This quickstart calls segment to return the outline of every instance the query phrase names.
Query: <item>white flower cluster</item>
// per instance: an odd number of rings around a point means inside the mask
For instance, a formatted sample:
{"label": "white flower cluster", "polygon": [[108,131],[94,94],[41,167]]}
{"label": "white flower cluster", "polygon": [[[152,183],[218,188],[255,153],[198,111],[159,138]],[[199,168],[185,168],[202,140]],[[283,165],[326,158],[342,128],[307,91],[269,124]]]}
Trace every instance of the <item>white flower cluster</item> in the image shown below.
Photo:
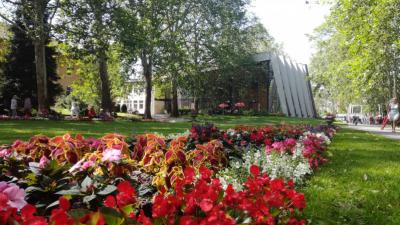
{"label": "white flower cluster", "polygon": [[258,165],[262,171],[267,173],[271,179],[282,178],[286,180],[293,179],[296,184],[302,184],[306,175],[311,174],[312,170],[307,159],[302,156],[302,145],[298,143],[292,156],[286,153],[280,154],[275,152],[268,155],[264,149],[252,149],[244,154],[243,161],[232,161],[230,164],[230,168],[227,168],[217,174],[217,175],[225,189],[230,182],[232,184],[235,190],[242,190],[242,184],[250,174],[249,169],[251,165]]}

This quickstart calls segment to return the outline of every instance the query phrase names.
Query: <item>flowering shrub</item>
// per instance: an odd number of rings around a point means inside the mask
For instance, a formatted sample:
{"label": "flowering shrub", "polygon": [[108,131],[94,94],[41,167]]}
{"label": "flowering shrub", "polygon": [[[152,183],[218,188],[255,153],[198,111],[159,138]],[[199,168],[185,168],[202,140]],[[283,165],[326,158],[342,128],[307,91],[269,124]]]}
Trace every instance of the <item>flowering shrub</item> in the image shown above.
{"label": "flowering shrub", "polygon": [[271,180],[266,173],[262,174],[257,166],[250,167],[251,175],[244,184],[244,190],[240,191],[235,191],[230,184],[224,191],[219,180],[211,178],[213,172],[204,167],[199,167],[200,178],[195,179],[195,170],[189,166],[185,171],[184,179],[180,180],[174,189],[173,194],[161,193],[155,196],[153,207],[153,219],[155,224],[172,224],[176,223],[183,224],[244,224],[248,223],[255,224],[305,224],[305,221],[298,218],[298,215],[305,206],[305,202],[304,195],[293,190],[293,182],[286,183],[281,179]]}
{"label": "flowering shrub", "polygon": [[251,149],[243,155],[243,160],[234,160],[230,162],[230,167],[220,171],[217,175],[220,179],[223,186],[227,188],[228,184],[232,184],[235,190],[241,190],[244,182],[249,175],[251,165],[257,165],[263,172],[268,174],[272,178],[281,178],[287,181],[292,179],[297,184],[301,185],[303,183],[306,176],[311,174],[312,170],[306,158],[302,154],[302,149],[299,145],[294,147],[293,154],[275,152],[269,153],[262,149]]}
{"label": "flowering shrub", "polygon": [[183,135],[164,136],[152,134],[139,135],[128,142],[123,135],[108,134],[99,139],[67,135],[51,138],[41,135],[34,136],[27,142],[17,140],[13,145],[0,147],[0,224],[81,224],[148,224],[156,223],[211,224],[303,224],[299,217],[305,205],[304,195],[294,191],[295,183],[301,185],[307,175],[326,161],[325,152],[335,132],[335,128],[325,126],[315,127],[282,125],[278,126],[249,127],[241,126],[223,131],[208,123],[208,125],[194,125],[191,130]]}
{"label": "flowering shrub", "polygon": [[235,107],[239,109],[241,109],[245,107],[245,103],[243,102],[238,102],[234,104]]}

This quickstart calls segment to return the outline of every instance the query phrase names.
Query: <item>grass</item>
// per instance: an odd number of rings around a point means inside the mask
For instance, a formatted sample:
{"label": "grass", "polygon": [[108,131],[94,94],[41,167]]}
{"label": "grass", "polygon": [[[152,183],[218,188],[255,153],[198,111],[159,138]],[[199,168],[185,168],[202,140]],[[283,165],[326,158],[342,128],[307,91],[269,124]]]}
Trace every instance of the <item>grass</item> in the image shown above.
{"label": "grass", "polygon": [[[27,140],[32,136],[36,134],[44,134],[52,137],[53,136],[62,135],[66,133],[77,134],[81,134],[87,137],[100,137],[107,133],[113,132],[128,135],[152,132],[156,132],[165,134],[170,133],[177,133],[185,131],[191,127],[191,122],[164,123],[160,122],[135,122],[122,120],[118,120],[113,122],[91,121],[0,121],[0,144],[11,144],[15,139]],[[322,122],[321,120],[279,117],[257,116],[253,117],[243,116],[216,116],[212,117],[208,116],[201,116],[197,119],[201,122],[209,122],[214,123],[219,127],[225,129],[239,124],[254,125],[285,123],[290,124],[318,124]]]}
{"label": "grass", "polygon": [[368,133],[346,129],[342,129],[335,137],[330,149],[331,155],[330,162],[322,167],[308,183],[303,190],[306,194],[307,206],[305,210],[305,217],[311,219],[310,224],[400,224],[400,142]]}

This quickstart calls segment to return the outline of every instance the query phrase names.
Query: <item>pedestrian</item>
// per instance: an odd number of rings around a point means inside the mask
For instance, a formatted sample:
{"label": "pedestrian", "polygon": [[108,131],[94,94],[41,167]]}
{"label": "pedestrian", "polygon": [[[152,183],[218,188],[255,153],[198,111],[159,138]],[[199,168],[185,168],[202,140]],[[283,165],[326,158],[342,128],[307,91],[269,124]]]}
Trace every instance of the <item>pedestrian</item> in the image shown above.
{"label": "pedestrian", "polygon": [[78,117],[79,115],[79,107],[78,103],[74,98],[71,103],[71,116],[74,117]]}
{"label": "pedestrian", "polygon": [[87,115],[89,118],[90,119],[94,119],[92,118],[96,117],[96,113],[94,108],[95,107],[91,106],[88,111]]}
{"label": "pedestrian", "polygon": [[31,117],[31,113],[32,107],[31,100],[29,96],[26,96],[24,100],[24,108],[25,118],[28,119]]}
{"label": "pedestrian", "polygon": [[11,104],[10,108],[12,112],[12,118],[16,118],[17,116],[17,108],[18,104],[17,101],[17,97],[18,96],[14,95],[11,100]]}
{"label": "pedestrian", "polygon": [[399,105],[398,101],[396,97],[393,97],[390,101],[389,105],[388,106],[388,119],[391,123],[392,127],[392,132],[395,132],[395,129],[397,125],[399,118],[400,114],[399,113]]}

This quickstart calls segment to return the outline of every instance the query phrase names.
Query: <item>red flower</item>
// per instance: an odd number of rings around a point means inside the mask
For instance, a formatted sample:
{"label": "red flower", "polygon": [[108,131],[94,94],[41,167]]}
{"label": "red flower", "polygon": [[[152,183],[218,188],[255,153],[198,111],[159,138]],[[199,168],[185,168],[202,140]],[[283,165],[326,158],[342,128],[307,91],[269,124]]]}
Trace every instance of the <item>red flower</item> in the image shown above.
{"label": "red flower", "polygon": [[196,218],[192,216],[187,216],[185,215],[181,217],[179,221],[179,224],[182,225],[198,225],[199,223],[198,219],[196,219]]}
{"label": "red flower", "polygon": [[306,207],[305,198],[303,193],[296,193],[292,199],[293,203],[294,206],[299,209],[304,209]]}
{"label": "red flower", "polygon": [[250,168],[250,173],[254,176],[258,176],[260,174],[260,170],[258,166],[254,165],[251,165]]}
{"label": "red flower", "polygon": [[35,206],[28,204],[24,206],[21,210],[21,215],[23,220],[28,220],[33,217],[33,215],[36,211],[36,210]]}
{"label": "red flower", "polygon": [[199,205],[202,210],[207,213],[208,212],[213,208],[213,201],[209,199],[203,199],[200,203]]}
{"label": "red flower", "polygon": [[106,207],[113,208],[117,206],[116,201],[114,196],[110,195],[109,196],[108,195],[104,201],[104,204]]}
{"label": "red flower", "polygon": [[65,197],[61,197],[60,196],[59,201],[60,208],[66,211],[68,211],[70,207],[70,203],[69,202]]}
{"label": "red flower", "polygon": [[201,165],[199,169],[199,173],[201,174],[201,178],[204,179],[209,179],[211,176],[212,175],[212,171],[205,167],[206,166]]}
{"label": "red flower", "polygon": [[146,217],[143,211],[144,210],[141,210],[137,221],[143,224],[144,225],[152,225],[152,223],[150,219]]}
{"label": "red flower", "polygon": [[117,188],[119,192],[116,197],[117,203],[117,205],[121,208],[127,205],[135,203],[136,201],[135,197],[136,195],[135,189],[132,187],[129,181],[124,181],[120,183],[119,183],[117,187]]}

